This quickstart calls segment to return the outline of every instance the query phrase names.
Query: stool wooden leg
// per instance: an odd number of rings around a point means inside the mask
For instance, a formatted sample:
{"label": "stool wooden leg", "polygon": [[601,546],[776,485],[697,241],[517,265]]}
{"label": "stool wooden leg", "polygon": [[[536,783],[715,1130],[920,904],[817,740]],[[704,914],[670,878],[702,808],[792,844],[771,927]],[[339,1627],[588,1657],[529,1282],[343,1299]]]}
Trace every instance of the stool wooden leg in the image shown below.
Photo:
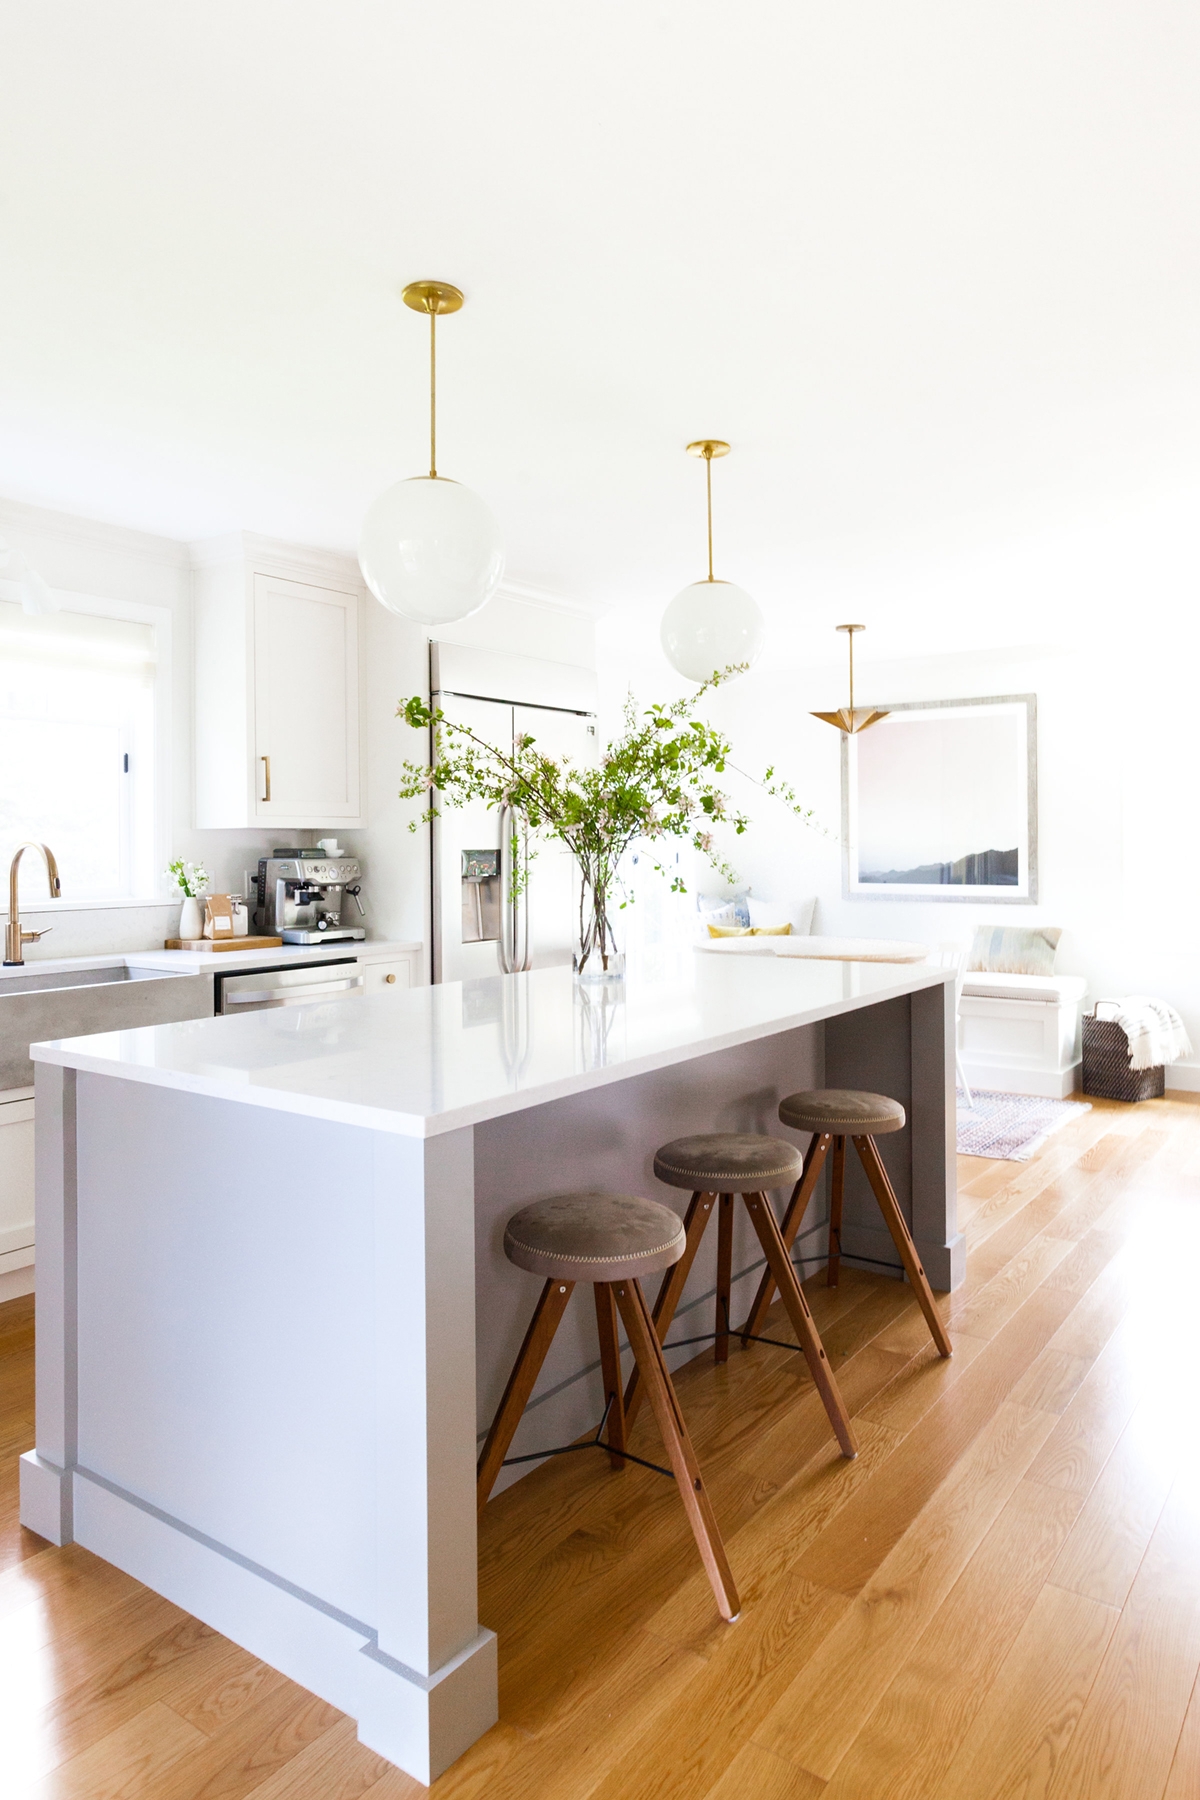
{"label": "stool wooden leg", "polygon": [[[806,1154],[801,1176],[795,1187],[780,1229],[785,1247],[790,1250],[810,1200],[833,1140],[832,1134],[822,1133],[813,1136]],[[749,1338],[760,1333],[775,1290],[774,1276],[768,1266],[762,1277],[753,1303],[742,1329],[743,1347],[748,1347]]]}
{"label": "stool wooden leg", "polygon": [[844,1189],[845,1151],[846,1140],[844,1135],[837,1135],[834,1141],[831,1181],[829,1236],[829,1253],[827,1269],[827,1286],[836,1288],[839,1280]]}
{"label": "stool wooden leg", "polygon": [[613,1284],[616,1300],[649,1397],[700,1555],[722,1616],[729,1621],[738,1616],[740,1605],[725,1550],[653,1323],[639,1284],[631,1280]]}
{"label": "stool wooden leg", "polygon": [[714,1359],[718,1365],[728,1361],[729,1333],[729,1310],[731,1299],[734,1194],[721,1194],[719,1202],[716,1295],[716,1313]]}
{"label": "stool wooden leg", "polygon": [[[606,1440],[615,1452],[626,1449],[626,1425],[615,1297],[611,1283],[596,1283],[594,1289],[602,1375],[607,1409]],[[610,1453],[610,1461],[614,1469],[623,1470],[628,1466],[624,1456]]]}
{"label": "stool wooden leg", "polygon": [[816,1386],[819,1392],[843,1454],[851,1459],[857,1455],[857,1447],[850,1420],[772,1208],[765,1194],[753,1193],[743,1197]]}
{"label": "stool wooden leg", "polygon": [[573,1289],[574,1283],[548,1280],[545,1284],[480,1457],[477,1470],[477,1507],[480,1514],[488,1499]]}
{"label": "stool wooden leg", "polygon": [[[664,1273],[652,1315],[659,1343],[664,1342],[708,1222],[717,1204],[718,1195],[707,1192],[693,1193],[684,1222],[686,1238],[683,1256]],[[625,1415],[627,1427],[631,1425],[640,1407],[642,1399],[640,1368],[635,1364],[625,1391]]]}
{"label": "stool wooden leg", "polygon": [[855,1136],[853,1141],[896,1247],[899,1252],[937,1348],[943,1357],[951,1357],[953,1347],[935,1305],[929,1283],[902,1212],[872,1136]]}

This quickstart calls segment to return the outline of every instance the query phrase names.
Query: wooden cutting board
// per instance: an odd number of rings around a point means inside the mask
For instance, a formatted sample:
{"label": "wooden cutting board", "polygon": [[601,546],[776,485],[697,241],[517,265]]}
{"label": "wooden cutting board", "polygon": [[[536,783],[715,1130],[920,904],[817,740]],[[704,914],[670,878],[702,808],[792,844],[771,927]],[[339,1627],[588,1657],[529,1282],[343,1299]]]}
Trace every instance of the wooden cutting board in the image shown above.
{"label": "wooden cutting board", "polygon": [[164,944],[165,949],[211,952],[216,953],[282,947],[283,939],[275,936],[241,936],[218,940],[203,938],[197,940],[167,939]]}

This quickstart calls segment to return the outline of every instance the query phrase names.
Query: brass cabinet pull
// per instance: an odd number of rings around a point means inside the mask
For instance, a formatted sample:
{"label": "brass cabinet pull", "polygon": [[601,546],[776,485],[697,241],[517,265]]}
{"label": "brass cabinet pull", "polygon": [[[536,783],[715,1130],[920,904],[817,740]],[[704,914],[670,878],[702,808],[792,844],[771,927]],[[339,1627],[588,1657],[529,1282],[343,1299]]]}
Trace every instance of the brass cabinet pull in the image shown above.
{"label": "brass cabinet pull", "polygon": [[265,791],[262,797],[264,803],[270,802],[271,798],[271,778],[270,755],[263,755],[260,759],[265,766]]}
{"label": "brass cabinet pull", "polygon": [[389,973],[384,977],[387,984],[395,984],[397,979],[395,972]]}

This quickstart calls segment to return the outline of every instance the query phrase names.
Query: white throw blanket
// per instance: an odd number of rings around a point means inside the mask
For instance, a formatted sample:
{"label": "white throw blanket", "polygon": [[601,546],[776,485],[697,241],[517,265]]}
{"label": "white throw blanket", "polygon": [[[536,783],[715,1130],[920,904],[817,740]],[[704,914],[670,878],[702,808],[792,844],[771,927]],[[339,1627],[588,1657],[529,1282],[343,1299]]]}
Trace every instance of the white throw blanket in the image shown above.
{"label": "white throw blanket", "polygon": [[1130,995],[1121,1000],[1097,1001],[1097,1017],[1100,1007],[1115,1008],[1115,1014],[1106,1012],[1103,1016],[1111,1018],[1126,1034],[1129,1044],[1130,1066],[1135,1071],[1172,1063],[1181,1056],[1191,1056],[1192,1046],[1179,1014],[1165,1002],[1141,995]]}

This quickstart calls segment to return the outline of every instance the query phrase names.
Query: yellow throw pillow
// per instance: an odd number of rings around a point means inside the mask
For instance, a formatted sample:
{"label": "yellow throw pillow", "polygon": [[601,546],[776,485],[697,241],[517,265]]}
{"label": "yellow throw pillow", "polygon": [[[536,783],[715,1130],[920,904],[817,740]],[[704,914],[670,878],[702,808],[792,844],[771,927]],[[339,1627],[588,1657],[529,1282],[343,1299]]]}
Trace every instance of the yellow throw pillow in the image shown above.
{"label": "yellow throw pillow", "polygon": [[791,935],[791,922],[775,927],[733,927],[708,924],[707,929],[711,938],[739,937],[763,935]]}

